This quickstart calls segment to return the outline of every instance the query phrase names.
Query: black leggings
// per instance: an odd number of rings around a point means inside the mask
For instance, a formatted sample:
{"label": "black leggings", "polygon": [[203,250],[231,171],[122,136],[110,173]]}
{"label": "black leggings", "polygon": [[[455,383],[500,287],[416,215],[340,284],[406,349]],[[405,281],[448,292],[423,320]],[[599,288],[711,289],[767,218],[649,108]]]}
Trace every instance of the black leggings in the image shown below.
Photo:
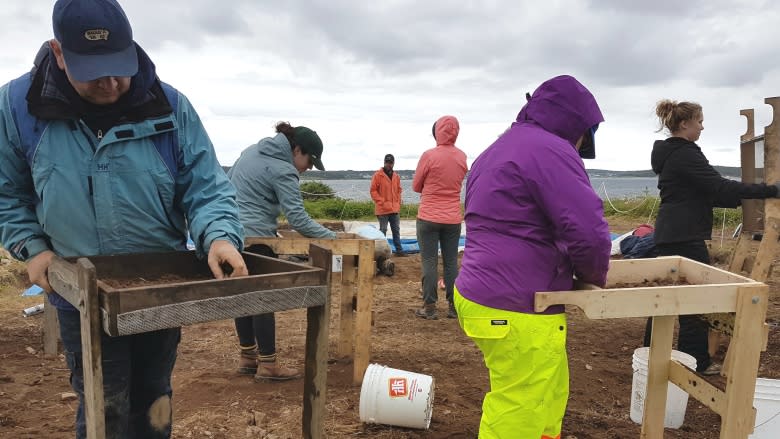
{"label": "black leggings", "polygon": [[[709,324],[698,315],[679,315],[679,321],[678,350],[694,357],[697,362],[697,371],[701,372],[711,364],[708,348],[708,340]],[[705,241],[689,241],[669,244],[657,244],[658,256],[682,256],[709,265],[710,259]],[[647,320],[643,346],[649,346],[650,342],[652,323],[652,319]]]}
{"label": "black leggings", "polygon": [[[241,317],[235,319],[235,325],[240,345],[244,347],[252,346],[257,343],[260,355],[272,355],[276,353],[275,342],[275,318],[274,313],[266,313],[257,315]],[[244,249],[244,251],[265,256],[277,257],[270,247],[263,245],[254,245]]]}

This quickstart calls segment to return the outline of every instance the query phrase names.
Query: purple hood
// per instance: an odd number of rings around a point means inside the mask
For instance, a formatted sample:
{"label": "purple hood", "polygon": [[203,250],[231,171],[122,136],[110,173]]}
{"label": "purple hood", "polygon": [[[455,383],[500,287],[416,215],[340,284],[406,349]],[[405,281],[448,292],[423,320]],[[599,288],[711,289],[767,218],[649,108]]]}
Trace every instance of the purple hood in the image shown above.
{"label": "purple hood", "polygon": [[[519,312],[534,313],[534,292],[539,291],[561,291],[572,289],[573,275],[588,282],[603,286],[607,273],[611,243],[607,224],[603,217],[603,204],[591,186],[582,161],[573,145],[591,127],[603,121],[603,117],[595,100],[589,91],[571,76],[559,76],[544,83],[537,89],[520,112],[516,122],[475,160],[467,181],[465,207],[466,247],[456,286],[464,297],[485,306]],[[563,306],[548,308],[545,313],[563,313]]]}

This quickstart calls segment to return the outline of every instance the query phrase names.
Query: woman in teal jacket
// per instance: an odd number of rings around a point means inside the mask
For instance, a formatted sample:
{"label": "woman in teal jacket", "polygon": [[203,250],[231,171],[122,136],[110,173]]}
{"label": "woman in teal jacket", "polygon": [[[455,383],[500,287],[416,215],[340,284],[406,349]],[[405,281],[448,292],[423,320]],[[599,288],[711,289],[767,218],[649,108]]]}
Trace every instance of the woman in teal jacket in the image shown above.
{"label": "woman in teal jacket", "polygon": [[[305,127],[293,127],[287,122],[281,122],[276,125],[277,136],[263,139],[244,150],[227,175],[236,188],[240,219],[248,236],[263,237],[275,237],[277,230],[277,218],[283,212],[292,228],[304,236],[314,238],[336,238],[335,233],[312,220],[304,208],[299,183],[299,175],[313,167],[324,170],[321,158],[323,147],[321,140],[315,131]],[[299,377],[297,370],[281,366],[277,360],[275,344],[275,320],[273,312],[252,316],[237,318],[235,322],[240,345],[239,372],[245,374],[253,374],[260,379],[286,380]],[[256,245],[245,249],[249,252],[276,257],[271,249],[264,245]]]}

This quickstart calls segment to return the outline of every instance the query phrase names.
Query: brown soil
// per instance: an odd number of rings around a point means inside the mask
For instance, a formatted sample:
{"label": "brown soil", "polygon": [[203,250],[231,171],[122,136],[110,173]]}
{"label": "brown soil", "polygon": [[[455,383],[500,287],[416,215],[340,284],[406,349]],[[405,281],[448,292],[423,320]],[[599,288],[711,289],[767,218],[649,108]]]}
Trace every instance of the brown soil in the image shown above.
{"label": "brown soil", "polygon": [[650,280],[643,280],[642,282],[632,283],[621,282],[606,286],[613,289],[625,288],[635,288],[650,287],[671,286],[692,285],[685,276],[681,276],[677,279],[667,278],[662,279],[658,278]]}
{"label": "brown soil", "polygon": [[[360,424],[358,412],[360,388],[351,384],[352,368],[348,361],[331,361],[328,372],[326,435],[331,438],[473,438],[477,435],[482,397],[490,385],[480,353],[452,319],[422,320],[414,317],[413,310],[420,305],[420,256],[395,258],[396,272],[393,277],[377,276],[374,298],[375,324],[372,335],[371,362],[434,376],[436,383],[433,419],[428,432],[381,425]],[[174,438],[297,438],[301,437],[302,381],[257,383],[236,373],[237,345],[232,322],[222,321],[185,327],[174,376]],[[18,264],[1,265],[0,318],[0,438],[72,438],[76,401],[62,401],[61,394],[69,391],[68,373],[62,354],[49,360],[41,354],[41,316],[22,318],[21,309],[40,303],[41,298],[19,298],[23,283],[7,267],[19,271]],[[639,438],[640,428],[629,419],[632,352],[641,345],[645,318],[589,320],[577,308],[569,308],[569,347],[571,390],[562,439]],[[301,368],[306,327],[304,310],[294,310],[277,314],[277,341],[279,354],[285,363]],[[719,437],[719,417],[691,397],[684,426],[678,430],[666,430],[666,438],[707,439]],[[772,302],[767,320],[772,323],[768,350],[762,354],[759,376],[780,379],[780,332],[775,322],[779,321],[780,274],[770,279]],[[720,248],[719,236],[712,241],[713,253],[723,263],[733,241],[727,238],[725,248]],[[331,322],[330,353],[336,352],[338,310],[334,307]],[[611,220],[614,232],[623,232],[636,223]],[[446,304],[439,301],[439,313],[444,314]],[[722,359],[724,346],[717,355]]]}
{"label": "brown soil", "polygon": [[185,277],[174,274],[166,274],[156,277],[147,277],[143,278],[139,277],[133,278],[99,278],[100,281],[113,288],[118,289],[131,288],[145,286],[161,285],[181,283],[208,280],[214,280],[213,276],[203,273],[205,274],[189,277]]}

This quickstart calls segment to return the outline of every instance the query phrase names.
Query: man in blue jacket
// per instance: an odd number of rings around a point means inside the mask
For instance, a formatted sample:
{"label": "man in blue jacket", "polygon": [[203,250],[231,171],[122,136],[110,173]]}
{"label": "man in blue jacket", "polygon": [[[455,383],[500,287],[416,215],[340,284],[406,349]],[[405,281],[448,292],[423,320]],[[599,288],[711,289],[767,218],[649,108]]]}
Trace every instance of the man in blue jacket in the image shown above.
{"label": "man in blue jacket", "polygon": [[[71,383],[81,402],[77,415],[77,438],[85,437],[79,312],[50,288],[46,272],[54,255],[66,257],[86,255],[136,253],[185,250],[189,230],[200,256],[206,257],[215,277],[224,278],[223,265],[232,267],[232,277],[248,274],[241,254],[243,230],[238,218],[234,191],[217,160],[212,145],[198,117],[185,96],[157,78],[154,65],[134,39],[127,16],[114,0],[57,0],[53,13],[54,38],[42,46],[32,70],[0,88],[0,240],[13,256],[26,262],[30,280],[45,289],[58,312],[61,336],[72,375]],[[120,337],[102,337],[106,433],[109,438],[169,438],[171,430],[171,376],[181,332],[178,328]]]}

